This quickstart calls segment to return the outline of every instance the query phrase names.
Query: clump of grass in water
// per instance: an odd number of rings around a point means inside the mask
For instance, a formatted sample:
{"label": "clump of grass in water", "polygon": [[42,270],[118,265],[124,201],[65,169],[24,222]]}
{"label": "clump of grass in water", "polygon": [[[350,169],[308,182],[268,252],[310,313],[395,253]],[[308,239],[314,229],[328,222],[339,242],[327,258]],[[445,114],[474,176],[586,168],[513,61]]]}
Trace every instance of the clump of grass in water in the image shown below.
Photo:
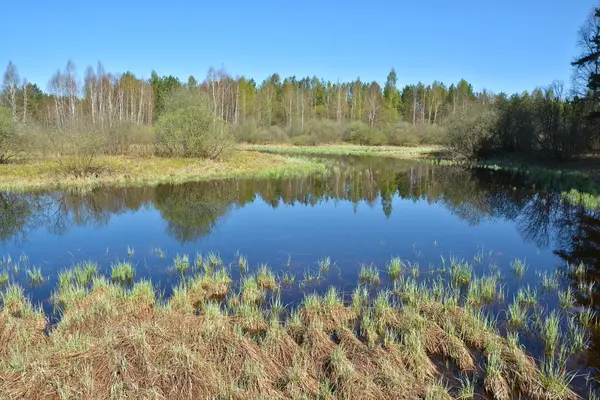
{"label": "clump of grass in water", "polygon": [[570,389],[570,384],[574,377],[574,374],[567,373],[561,364],[554,361],[554,357],[548,357],[543,363],[541,368],[540,381],[541,385],[547,393],[547,398],[562,400],[570,399],[575,397],[573,393]]}
{"label": "clump of grass in water", "polygon": [[523,277],[527,269],[527,266],[526,259],[522,260],[517,258],[510,262],[511,271],[512,270],[516,276],[520,278]]}
{"label": "clump of grass in water", "polygon": [[554,309],[545,319],[541,327],[541,336],[544,342],[546,351],[549,354],[554,354],[556,350],[559,341],[560,333],[560,316]]}
{"label": "clump of grass in water", "polygon": [[194,262],[194,268],[198,271],[202,270],[203,266],[203,257],[201,253],[197,252],[195,255]]}
{"label": "clump of grass in water", "polygon": [[131,247],[128,244],[127,249],[127,254],[128,258],[133,258],[135,254],[135,250]]}
{"label": "clump of grass in water", "polygon": [[419,264],[415,262],[416,263],[410,263],[410,268],[413,278],[417,278],[419,275],[420,270],[419,269]]}
{"label": "clump of grass in water", "polygon": [[596,324],[596,315],[595,311],[589,308],[585,308],[576,314],[578,319],[583,326],[589,329],[595,326]]}
{"label": "clump of grass in water", "polygon": [[460,261],[453,256],[451,256],[451,263],[450,272],[452,281],[456,284],[463,285],[470,284],[472,277],[472,267],[469,263],[464,261],[465,260]]}
{"label": "clump of grass in water", "polygon": [[8,284],[9,280],[9,276],[7,272],[4,272],[0,273],[0,287],[6,286]]}
{"label": "clump of grass in water", "polygon": [[579,281],[577,285],[578,285],[578,289],[579,291],[587,296],[590,296],[594,291],[596,286],[595,282],[591,282]]}
{"label": "clump of grass in water", "polygon": [[380,282],[379,272],[377,268],[372,264],[366,265],[362,263],[359,273],[359,278],[360,282],[373,285],[378,285]]}
{"label": "clump of grass in water", "polygon": [[558,280],[555,274],[549,274],[545,272],[537,275],[541,276],[542,289],[547,290],[557,289],[559,285]]}
{"label": "clump of grass in water", "polygon": [[392,257],[390,261],[387,265],[386,268],[388,276],[390,280],[395,281],[401,276],[403,267],[403,263],[400,257]]}
{"label": "clump of grass in water", "polygon": [[588,330],[578,324],[574,317],[569,317],[569,343],[571,348],[571,352],[575,354],[588,348],[589,344],[588,335]]}
{"label": "clump of grass in water", "polygon": [[247,258],[243,255],[240,254],[238,257],[238,265],[241,273],[247,273],[248,269],[248,262]]}
{"label": "clump of grass in water", "polygon": [[256,279],[258,286],[264,289],[276,289],[277,285],[275,276],[269,268],[267,264],[261,264],[258,269]]}
{"label": "clump of grass in water", "polygon": [[[70,276],[74,279],[74,283],[82,287],[87,287],[92,281],[94,277],[98,275],[98,270],[97,266],[94,262],[90,261],[86,261],[78,264],[74,267],[72,271],[72,275],[70,275],[71,271],[63,271],[63,278],[66,284],[66,279],[72,279],[68,276]],[[59,275],[59,282],[61,278],[61,275]]]}
{"label": "clump of grass in water", "polygon": [[507,308],[507,320],[511,327],[516,328],[520,328],[526,326],[527,316],[527,309],[521,306],[522,303],[516,298]]}
{"label": "clump of grass in water", "polygon": [[582,263],[576,265],[574,264],[567,264],[567,267],[570,273],[570,274],[574,275],[577,279],[581,280],[581,279],[585,278],[586,274],[587,274],[587,270],[586,266]]}
{"label": "clump of grass in water", "polygon": [[162,260],[166,258],[166,253],[160,248],[155,248],[153,252],[158,258]]}
{"label": "clump of grass in water", "polygon": [[293,274],[284,273],[282,277],[282,280],[285,285],[289,286],[294,284],[296,276]]}
{"label": "clump of grass in water", "polygon": [[572,291],[570,287],[569,287],[564,291],[559,291],[558,294],[559,301],[561,309],[566,310],[573,308],[575,305],[575,298]]}
{"label": "clump of grass in water", "polygon": [[520,304],[524,304],[530,307],[535,307],[538,302],[538,291],[534,288],[532,289],[528,284],[526,288],[520,288],[517,294],[517,298]]}
{"label": "clump of grass in water", "polygon": [[503,292],[501,287],[498,287],[498,275],[491,275],[489,276],[482,276],[481,278],[475,277],[469,285],[467,295],[467,299],[470,305],[480,305],[494,301],[496,299],[501,300],[503,297]]}
{"label": "clump of grass in water", "polygon": [[177,254],[174,260],[174,265],[176,270],[183,275],[184,274],[188,271],[190,266],[189,257],[187,254],[182,254],[184,255]]}
{"label": "clump of grass in water", "polygon": [[111,267],[111,276],[113,281],[119,282],[123,284],[131,283],[133,279],[134,275],[134,268],[132,264],[128,262],[119,262]]}
{"label": "clump of grass in water", "polygon": [[474,399],[475,391],[475,378],[469,379],[468,375],[460,378],[460,387],[457,394],[457,398],[461,400],[470,400]]}
{"label": "clump of grass in water", "polygon": [[302,282],[301,282],[303,286],[306,286],[314,283],[320,280],[321,278],[320,272],[311,272],[309,268],[308,270],[304,271],[304,274]]}
{"label": "clump of grass in water", "polygon": [[332,262],[330,257],[328,256],[324,258],[318,260],[319,271],[322,273],[328,273],[330,269]]}
{"label": "clump of grass in water", "polygon": [[223,261],[218,253],[210,252],[209,252],[206,257],[205,261],[205,268],[211,269],[211,270],[217,267],[219,267],[223,265]]}
{"label": "clump of grass in water", "polygon": [[30,281],[33,284],[41,284],[44,280],[44,278],[39,267],[33,267],[31,268],[26,271]]}

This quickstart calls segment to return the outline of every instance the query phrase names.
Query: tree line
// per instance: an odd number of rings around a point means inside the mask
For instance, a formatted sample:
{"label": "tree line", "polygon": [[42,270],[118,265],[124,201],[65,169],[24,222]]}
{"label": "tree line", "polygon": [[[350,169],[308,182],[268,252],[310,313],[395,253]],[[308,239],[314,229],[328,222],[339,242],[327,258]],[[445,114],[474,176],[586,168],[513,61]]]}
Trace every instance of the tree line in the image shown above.
{"label": "tree line", "polygon": [[[600,9],[595,8],[579,32],[579,47],[582,52],[573,62],[574,75],[572,88],[568,90],[560,83],[513,95],[478,92],[464,79],[449,85],[437,81],[427,84],[421,82],[399,88],[396,71],[392,68],[383,86],[374,81],[331,82],[317,77],[282,77],[275,73],[260,83],[242,76],[233,76],[224,69],[211,68],[201,82],[191,75],[185,82],[171,75],[160,76],[153,70],[148,80],[130,73],[110,73],[100,64],[86,69],[82,78],[71,60],[49,80],[46,91],[20,77],[16,66],[10,61],[4,74],[0,97],[4,107],[0,111],[0,160],[8,159],[8,131],[22,130],[21,142],[61,144],[61,152],[85,133],[83,142],[92,143],[91,148],[107,148],[106,152],[117,153],[156,144],[156,134],[167,141],[158,144],[159,153],[184,155],[221,154],[221,151],[187,151],[203,141],[218,136],[220,141],[267,142],[290,142],[296,144],[315,144],[341,141],[372,145],[411,145],[432,143],[445,144],[455,156],[471,160],[483,158],[494,152],[534,153],[555,159],[568,159],[598,147],[598,93],[600,86]],[[26,140],[35,130],[47,133],[42,139]],[[189,109],[184,116],[174,105],[181,109]],[[164,115],[176,112],[181,113],[177,117]],[[187,122],[178,122],[185,117]]]}

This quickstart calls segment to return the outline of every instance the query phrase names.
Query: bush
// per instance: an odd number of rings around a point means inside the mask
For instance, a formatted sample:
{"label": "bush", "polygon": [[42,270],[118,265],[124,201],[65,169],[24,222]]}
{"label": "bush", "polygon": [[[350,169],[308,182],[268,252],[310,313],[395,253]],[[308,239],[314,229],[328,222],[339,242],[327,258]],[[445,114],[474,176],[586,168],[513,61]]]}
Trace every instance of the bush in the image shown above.
{"label": "bush", "polygon": [[225,122],[214,114],[209,103],[205,102],[202,106],[191,106],[167,112],[160,116],[156,124],[156,139],[157,151],[160,155],[217,159],[233,145],[233,138]]}
{"label": "bush", "polygon": [[231,126],[232,133],[236,140],[239,142],[255,144],[276,143],[280,143],[287,142],[288,138],[284,130],[278,126],[264,127],[259,127],[256,122],[251,120],[236,124]]}
{"label": "bush", "polygon": [[79,178],[91,175],[98,175],[105,167],[97,162],[97,157],[102,154],[108,141],[107,136],[101,131],[93,128],[85,127],[80,127],[72,130],[56,132],[51,132],[52,137],[51,141],[54,151],[54,153],[57,157],[57,161],[63,173],[69,175]]}
{"label": "bush", "polygon": [[469,161],[474,161],[484,158],[494,147],[494,131],[498,118],[496,110],[490,106],[478,105],[474,105],[462,110],[458,110],[446,120],[447,140],[446,145],[450,152],[457,158]]}
{"label": "bush", "polygon": [[16,127],[13,121],[11,113],[4,107],[0,106],[0,164],[5,163],[10,159],[15,149],[16,131]]}
{"label": "bush", "polygon": [[344,134],[345,140],[355,144],[368,145],[383,145],[387,143],[387,136],[377,129],[371,128],[365,123],[358,121],[353,121],[348,126]]}

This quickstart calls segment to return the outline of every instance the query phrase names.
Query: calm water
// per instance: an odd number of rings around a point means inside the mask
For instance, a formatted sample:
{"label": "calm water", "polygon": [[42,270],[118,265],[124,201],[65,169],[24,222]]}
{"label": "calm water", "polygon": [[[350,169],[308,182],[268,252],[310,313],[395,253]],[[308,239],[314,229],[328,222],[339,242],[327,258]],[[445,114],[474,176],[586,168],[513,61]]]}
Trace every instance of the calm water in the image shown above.
{"label": "calm water", "polygon": [[[229,180],[140,188],[97,189],[87,193],[63,192],[36,194],[0,193],[0,255],[17,260],[26,254],[28,265],[40,266],[46,282],[33,288],[28,282],[23,268],[11,272],[14,280],[19,280],[36,303],[41,303],[46,311],[51,312],[49,298],[59,271],[80,261],[92,259],[108,272],[113,261],[128,259],[127,246],[135,251],[136,279],[149,276],[166,297],[180,278],[169,268],[175,255],[218,252],[226,263],[232,263],[232,278],[239,277],[235,255],[238,251],[248,257],[251,269],[265,261],[278,273],[294,273],[298,284],[306,270],[318,271],[317,260],[328,255],[336,263],[322,281],[307,290],[321,290],[333,284],[348,292],[355,286],[361,262],[373,262],[383,271],[392,254],[419,264],[423,280],[441,266],[441,257],[455,256],[473,261],[474,255],[481,254],[484,258],[474,266],[479,275],[497,266],[502,273],[507,302],[511,300],[517,288],[525,283],[540,286],[539,272],[565,271],[567,263],[585,262],[591,268],[591,280],[598,280],[597,269],[600,265],[600,214],[563,202],[559,191],[532,182],[523,177],[499,172],[469,170],[403,161],[371,158],[338,159],[331,173],[294,179]],[[582,366],[599,364],[600,336],[594,331],[592,349],[577,362]],[[526,259],[529,267],[522,279],[517,279],[508,266],[514,258]],[[298,302],[303,293],[297,284],[281,291],[284,303]],[[594,306],[594,299],[579,293],[575,282],[564,276],[559,279],[562,287],[572,286],[582,304]],[[556,291],[542,294],[540,302],[546,309],[557,304]],[[155,249],[161,249],[167,256],[162,260]]]}

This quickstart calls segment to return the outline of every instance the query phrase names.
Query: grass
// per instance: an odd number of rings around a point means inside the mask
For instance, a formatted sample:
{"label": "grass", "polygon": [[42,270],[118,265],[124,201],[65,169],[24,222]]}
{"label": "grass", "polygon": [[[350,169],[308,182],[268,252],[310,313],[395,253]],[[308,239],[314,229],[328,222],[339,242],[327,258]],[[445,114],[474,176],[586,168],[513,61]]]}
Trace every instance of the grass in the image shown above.
{"label": "grass", "polygon": [[319,271],[322,273],[328,273],[332,264],[331,258],[328,256],[324,258],[318,260]]}
{"label": "grass", "polygon": [[519,303],[530,307],[534,307],[538,304],[539,296],[536,288],[531,288],[528,284],[525,288],[519,288],[517,295],[517,299]]}
{"label": "grass", "polygon": [[521,328],[526,326],[527,320],[527,308],[522,307],[521,303],[517,298],[507,307],[507,321],[511,327],[516,328]]}
{"label": "grass", "polygon": [[189,270],[190,266],[189,256],[186,254],[181,255],[177,254],[174,260],[174,266],[176,271],[183,275]]}
{"label": "grass", "polygon": [[43,283],[44,279],[44,278],[39,267],[32,267],[31,269],[27,269],[26,273],[27,273],[28,276],[31,283],[32,284],[39,284]]}
{"label": "grass", "polygon": [[554,310],[552,310],[545,319],[541,328],[541,336],[544,342],[545,347],[547,354],[554,354],[557,348],[559,342],[560,334],[560,317],[558,313]]}
{"label": "grass", "polygon": [[282,280],[283,283],[288,286],[293,285],[295,282],[296,277],[294,274],[288,273],[284,273],[281,280]]}
{"label": "grass", "polygon": [[267,264],[261,264],[258,268],[256,277],[256,281],[259,287],[263,289],[267,289],[274,290],[278,288],[275,275],[268,266]]}
{"label": "grass", "polygon": [[542,288],[545,290],[553,290],[558,288],[559,284],[558,280],[555,274],[550,274],[546,272],[545,272],[541,274],[541,280]]}
{"label": "grass", "polygon": [[[82,287],[87,287],[91,283],[93,279],[98,273],[98,269],[97,264],[91,261],[88,261],[77,264],[72,271],[63,273],[63,279],[74,279],[74,283]],[[71,272],[72,276],[69,275],[69,272]],[[61,278],[59,274],[59,282]]]}
{"label": "grass", "polygon": [[[485,312],[434,299],[457,298],[456,287],[449,282],[444,290],[441,279],[434,284],[418,282],[411,276],[396,281],[399,291],[410,293],[418,300],[409,304],[397,301],[396,295],[385,288],[372,297],[367,286],[358,286],[352,295],[351,304],[344,304],[344,294],[337,288],[330,286],[322,297],[315,293],[307,294],[297,310],[288,310],[278,293],[265,300],[266,289],[259,284],[258,274],[269,275],[269,268],[263,263],[256,275],[245,275],[236,292],[226,268],[204,270],[175,287],[170,298],[163,301],[149,281],[139,281],[127,289],[96,274],[84,288],[76,282],[74,269],[61,272],[56,291],[66,299],[58,323],[48,330],[44,315],[33,310],[20,286],[10,285],[3,291],[0,312],[0,336],[4,340],[0,358],[0,392],[10,398],[40,398],[77,397],[154,398],[318,398],[325,393],[332,398],[427,398],[431,399],[472,398],[477,385],[471,373],[484,370],[483,387],[496,398],[505,398],[509,387],[520,398],[561,399],[570,397],[570,375],[554,364],[539,369],[525,354],[514,334],[507,339],[499,335],[493,319]],[[577,347],[586,340],[575,327],[571,341]],[[493,287],[475,276],[471,285]],[[486,277],[497,291],[498,278]],[[370,275],[378,271],[371,265],[367,267]],[[438,368],[452,362],[457,368]],[[459,385],[450,385],[454,378],[461,380]]]}
{"label": "grass", "polygon": [[392,257],[389,263],[387,264],[386,269],[389,279],[393,281],[397,280],[400,276],[401,276],[404,264],[400,258],[401,257]]}
{"label": "grass", "polygon": [[77,178],[66,176],[54,160],[30,157],[26,163],[4,164],[0,165],[0,191],[27,191],[39,189],[90,188],[101,186],[157,185],[161,183],[177,183],[222,178],[251,177],[298,176],[311,172],[325,171],[325,165],[317,161],[302,158],[240,150],[235,152],[228,158],[218,161],[204,159],[118,156],[98,156],[94,162],[105,167],[102,173],[84,178]]}
{"label": "grass", "polygon": [[134,273],[134,268],[132,264],[128,262],[118,262],[111,267],[111,276],[113,281],[119,282],[123,284],[128,284],[133,281]]}
{"label": "grass", "polygon": [[241,273],[247,273],[248,271],[248,261],[246,257],[245,256],[240,254],[238,257],[238,265]]}
{"label": "grass", "polygon": [[565,310],[569,310],[575,306],[576,302],[573,292],[570,286],[565,290],[563,291],[559,291],[558,294],[559,302],[561,309]]}
{"label": "grass", "polygon": [[454,256],[451,256],[450,263],[450,273],[452,281],[456,284],[462,285],[466,285],[470,283],[472,278],[472,273],[473,269],[472,265],[465,261],[456,259]]}
{"label": "grass", "polygon": [[2,287],[6,286],[9,282],[9,277],[8,272],[4,271],[5,272],[0,273],[0,287]]}
{"label": "grass", "polygon": [[515,275],[520,278],[523,277],[527,269],[527,264],[526,260],[522,260],[517,258],[511,261],[510,266]]}
{"label": "grass", "polygon": [[376,285],[380,284],[379,270],[372,264],[366,265],[362,264],[359,271],[359,278],[360,282],[372,285]]}
{"label": "grass", "polygon": [[377,156],[392,157],[404,159],[413,159],[430,158],[434,157],[441,151],[440,147],[433,146],[425,147],[409,147],[387,146],[367,146],[361,145],[339,144],[312,146],[278,145],[255,145],[246,144],[242,145],[238,145],[238,149],[249,151],[259,151],[267,153],[305,155],[346,155]]}

